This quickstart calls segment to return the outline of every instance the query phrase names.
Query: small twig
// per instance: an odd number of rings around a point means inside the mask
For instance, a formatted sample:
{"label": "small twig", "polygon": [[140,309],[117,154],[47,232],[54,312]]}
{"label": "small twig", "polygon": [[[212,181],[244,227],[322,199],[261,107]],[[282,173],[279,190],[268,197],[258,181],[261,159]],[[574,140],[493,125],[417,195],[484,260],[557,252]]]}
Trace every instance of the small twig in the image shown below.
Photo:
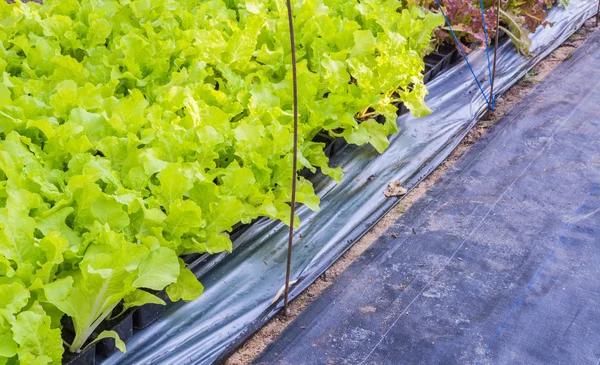
{"label": "small twig", "polygon": [[291,0],[287,0],[287,7],[290,36],[291,54],[292,60],[293,94],[293,121],[294,125],[293,136],[293,151],[292,174],[292,187],[290,208],[290,217],[287,258],[286,277],[284,295],[284,313],[287,318],[288,312],[288,301],[290,281],[292,253],[295,214],[296,194],[297,166],[298,142],[298,103],[297,80],[296,55],[295,37],[293,21],[293,17]]}
{"label": "small twig", "polygon": [[[279,299],[283,293],[285,289],[285,283],[278,291],[272,300],[271,304],[275,304]],[[290,286],[295,284],[296,282],[297,284],[297,280],[292,280],[294,281],[290,281],[289,284]]]}

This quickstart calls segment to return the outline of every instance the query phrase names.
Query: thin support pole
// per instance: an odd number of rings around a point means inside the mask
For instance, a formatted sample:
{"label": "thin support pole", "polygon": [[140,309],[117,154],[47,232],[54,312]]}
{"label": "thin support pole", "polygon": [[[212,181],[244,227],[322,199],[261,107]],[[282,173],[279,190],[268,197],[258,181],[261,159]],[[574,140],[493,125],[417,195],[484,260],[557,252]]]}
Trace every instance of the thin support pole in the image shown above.
{"label": "thin support pole", "polygon": [[496,19],[495,36],[494,47],[493,68],[491,78],[491,85],[490,98],[493,106],[494,104],[495,106],[494,86],[496,70],[497,62],[497,55],[499,40],[499,26],[500,4],[500,0],[496,0]]}
{"label": "thin support pole", "polygon": [[293,17],[291,0],[287,0],[287,7],[290,36],[291,54],[292,61],[293,95],[293,143],[292,181],[291,204],[288,244],[286,275],[284,298],[284,313],[287,318],[288,314],[288,300],[290,281],[292,252],[294,229],[295,210],[296,198],[297,164],[298,146],[298,103],[297,80],[296,54],[295,37],[293,21]]}

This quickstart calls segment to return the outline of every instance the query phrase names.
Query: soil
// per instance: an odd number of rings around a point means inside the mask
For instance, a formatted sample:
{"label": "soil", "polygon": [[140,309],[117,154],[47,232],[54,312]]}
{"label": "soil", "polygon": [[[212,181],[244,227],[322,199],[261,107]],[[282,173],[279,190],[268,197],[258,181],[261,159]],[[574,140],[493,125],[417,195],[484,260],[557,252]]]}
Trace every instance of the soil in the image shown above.
{"label": "soil", "polygon": [[[570,58],[571,54],[597,27],[596,21],[593,17],[585,23],[583,27],[558,48],[538,64],[502,96],[496,102],[496,109],[485,116],[467,135],[460,144],[441,165],[404,197],[400,204],[386,215],[364,236],[310,286],[300,295],[290,303],[288,317],[280,314],[275,317],[264,326],[225,361],[223,365],[247,365],[273,340],[287,327],[289,323],[321,293],[359,256],[379,237],[386,233],[389,227],[411,206],[480,138],[487,129],[493,125],[515,104],[531,91],[535,85],[539,83],[555,68],[562,62]],[[365,307],[360,310],[369,311],[373,309]]]}

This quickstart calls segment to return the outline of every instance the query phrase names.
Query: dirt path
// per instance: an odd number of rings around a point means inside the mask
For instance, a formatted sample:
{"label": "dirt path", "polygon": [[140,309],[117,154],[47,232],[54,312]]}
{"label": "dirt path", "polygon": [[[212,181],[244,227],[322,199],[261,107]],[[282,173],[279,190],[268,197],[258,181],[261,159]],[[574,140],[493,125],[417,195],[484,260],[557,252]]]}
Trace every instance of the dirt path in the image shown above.
{"label": "dirt path", "polygon": [[399,205],[381,219],[378,224],[353,246],[306,290],[290,303],[289,314],[287,318],[280,314],[270,321],[224,362],[224,365],[243,365],[248,364],[275,338],[286,328],[288,324],[322,292],[363,252],[379,237],[385,233],[389,227],[447,171],[481,136],[484,132],[506,113],[512,106],[523,98],[536,84],[540,82],[559,64],[570,57],[572,52],[596,29],[595,19],[589,19],[583,27],[552,53],[536,66],[497,101],[496,110],[490,113],[472,129],[460,144],[440,166],[406,196]]}

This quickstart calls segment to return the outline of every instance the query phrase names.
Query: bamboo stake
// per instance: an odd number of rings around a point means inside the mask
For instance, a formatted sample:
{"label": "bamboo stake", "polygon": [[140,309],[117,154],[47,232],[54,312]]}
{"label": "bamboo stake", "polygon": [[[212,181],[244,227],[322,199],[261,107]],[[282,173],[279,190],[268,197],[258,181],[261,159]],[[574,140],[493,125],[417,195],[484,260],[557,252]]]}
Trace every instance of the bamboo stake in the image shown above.
{"label": "bamboo stake", "polygon": [[297,165],[298,143],[298,104],[297,81],[296,52],[292,7],[291,0],[287,0],[288,24],[289,22],[290,39],[292,63],[293,91],[293,121],[294,125],[293,138],[292,188],[291,197],[291,209],[289,229],[286,276],[284,295],[284,315],[288,317],[288,300],[290,281],[292,252],[294,229],[295,210],[296,198]]}

